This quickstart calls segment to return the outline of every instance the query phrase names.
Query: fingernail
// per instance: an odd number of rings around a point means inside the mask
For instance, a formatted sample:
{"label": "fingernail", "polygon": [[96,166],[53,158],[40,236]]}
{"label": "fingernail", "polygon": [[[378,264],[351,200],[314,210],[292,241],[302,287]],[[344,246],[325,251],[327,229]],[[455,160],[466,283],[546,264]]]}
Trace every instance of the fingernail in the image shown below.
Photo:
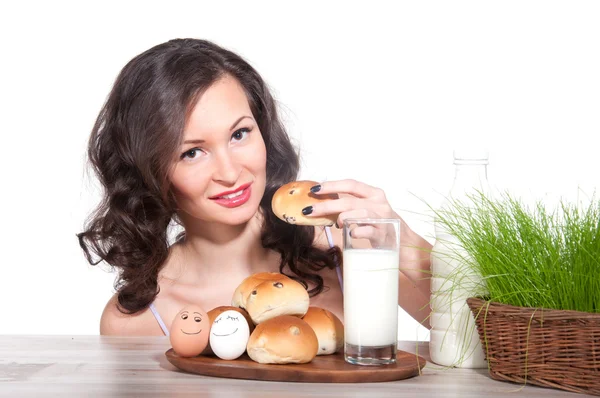
{"label": "fingernail", "polygon": [[313,210],[313,206],[308,206],[302,209],[302,211],[303,215],[307,215],[311,214]]}
{"label": "fingernail", "polygon": [[340,227],[338,223],[336,221],[335,225],[337,229],[340,229]]}
{"label": "fingernail", "polygon": [[320,191],[321,187],[321,185],[316,185],[310,188],[311,193],[312,192],[315,193],[319,191]]}

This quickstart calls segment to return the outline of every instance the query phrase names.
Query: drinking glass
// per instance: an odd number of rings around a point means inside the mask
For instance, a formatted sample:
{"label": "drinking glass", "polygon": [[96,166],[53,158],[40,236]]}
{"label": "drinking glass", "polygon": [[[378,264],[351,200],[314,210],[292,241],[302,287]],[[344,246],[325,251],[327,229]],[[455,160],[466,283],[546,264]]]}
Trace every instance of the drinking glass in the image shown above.
{"label": "drinking glass", "polygon": [[343,224],[343,280],[345,360],[349,363],[360,365],[383,365],[395,363],[397,350],[398,320],[399,253],[400,247],[400,221],[396,219],[346,219]]}

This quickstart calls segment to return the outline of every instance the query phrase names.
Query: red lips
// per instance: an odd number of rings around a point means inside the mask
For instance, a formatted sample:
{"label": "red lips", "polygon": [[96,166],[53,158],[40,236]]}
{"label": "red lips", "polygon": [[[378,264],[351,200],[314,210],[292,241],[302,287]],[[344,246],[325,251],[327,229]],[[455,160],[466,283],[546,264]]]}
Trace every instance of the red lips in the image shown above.
{"label": "red lips", "polygon": [[[241,206],[249,200],[251,196],[251,183],[240,186],[240,187],[235,190],[222,193],[216,196],[210,198],[216,203],[224,207],[229,208],[233,208]],[[242,191],[240,195],[232,198],[224,198],[221,196],[227,195],[238,192],[241,190]]]}
{"label": "red lips", "polygon": [[223,192],[213,196],[209,197],[209,199],[216,199],[222,196],[229,195],[244,189],[248,188],[251,184],[252,183],[246,183],[237,188],[233,190]]}

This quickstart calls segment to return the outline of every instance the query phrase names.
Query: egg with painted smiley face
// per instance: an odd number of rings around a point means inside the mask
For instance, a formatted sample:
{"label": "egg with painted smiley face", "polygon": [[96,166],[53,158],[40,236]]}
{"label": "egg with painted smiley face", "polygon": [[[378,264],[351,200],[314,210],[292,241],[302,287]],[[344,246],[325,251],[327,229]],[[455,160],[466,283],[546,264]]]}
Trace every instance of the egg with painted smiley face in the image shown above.
{"label": "egg with painted smiley face", "polygon": [[172,323],[170,330],[170,341],[174,351],[180,356],[185,357],[193,357],[199,355],[205,348],[209,342],[209,331],[210,327],[209,318],[205,310],[196,305],[191,305],[184,308],[177,314]]}
{"label": "egg with painted smiley face", "polygon": [[229,310],[218,315],[211,325],[209,341],[211,349],[217,357],[226,360],[233,360],[238,358],[245,352],[249,337],[249,325],[245,318],[239,311]]}

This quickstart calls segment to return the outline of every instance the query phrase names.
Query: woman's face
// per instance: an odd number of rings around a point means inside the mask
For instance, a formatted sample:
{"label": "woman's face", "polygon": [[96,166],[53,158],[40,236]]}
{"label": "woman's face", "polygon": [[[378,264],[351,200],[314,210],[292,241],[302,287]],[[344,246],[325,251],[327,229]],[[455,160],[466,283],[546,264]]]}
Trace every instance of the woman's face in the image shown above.
{"label": "woman's face", "polygon": [[265,190],[266,180],[266,148],[260,131],[250,109],[247,98],[242,87],[234,77],[227,76],[217,81],[204,92],[192,111],[184,131],[184,141],[171,176],[171,184],[176,198],[180,216],[184,222],[196,219],[206,222],[213,222],[230,225],[238,225],[248,221],[255,215]]}

